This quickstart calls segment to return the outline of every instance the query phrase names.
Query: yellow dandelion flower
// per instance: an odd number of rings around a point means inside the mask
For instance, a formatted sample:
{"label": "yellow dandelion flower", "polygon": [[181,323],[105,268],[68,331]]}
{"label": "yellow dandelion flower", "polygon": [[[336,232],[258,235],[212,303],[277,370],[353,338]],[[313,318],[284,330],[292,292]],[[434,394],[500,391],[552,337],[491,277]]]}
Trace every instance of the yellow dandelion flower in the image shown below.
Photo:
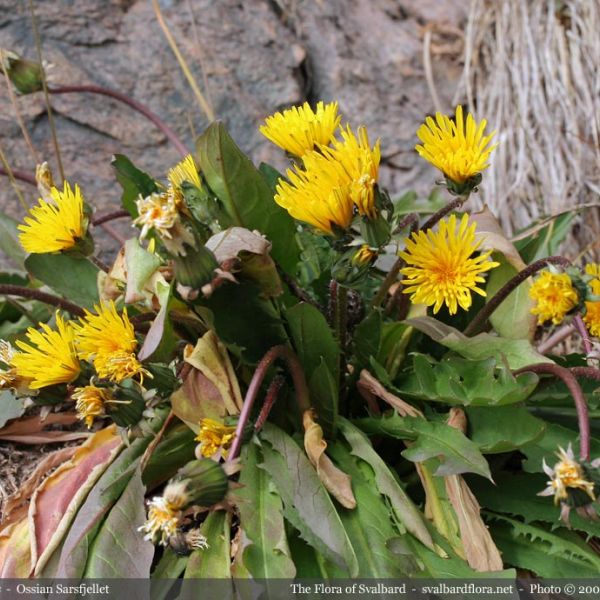
{"label": "yellow dandelion flower", "polygon": [[190,153],[174,167],[169,170],[167,177],[173,189],[180,191],[183,183],[188,182],[198,189],[202,189],[202,185],[197,166],[192,155]]}
{"label": "yellow dandelion flower", "polygon": [[50,191],[54,202],[48,202],[40,198],[38,206],[31,208],[28,215],[24,219],[24,224],[18,225],[20,243],[27,252],[34,253],[41,253],[56,252],[73,248],[80,239],[84,238],[87,228],[87,220],[84,215],[83,206],[83,198],[78,185],[72,190],[69,184],[65,180],[63,192],[54,187]]}
{"label": "yellow dandelion flower", "polygon": [[202,455],[207,458],[211,458],[220,450],[223,457],[227,457],[228,451],[235,436],[235,427],[226,426],[219,422],[208,418],[203,418],[200,423],[200,430],[195,440],[200,442],[200,451]]}
{"label": "yellow dandelion flower", "polygon": [[379,139],[373,148],[370,147],[367,131],[364,127],[358,127],[358,135],[354,134],[348,125],[347,130],[341,129],[342,141],[334,140],[332,148],[321,148],[320,151],[331,160],[333,165],[337,166],[340,180],[349,184],[351,200],[361,215],[372,218],[376,216],[374,187],[377,181],[379,165],[381,157]]}
{"label": "yellow dandelion flower", "polygon": [[340,182],[338,173],[333,163],[321,154],[314,152],[304,157],[305,162],[310,156],[306,170],[296,169],[287,171],[287,177],[289,181],[280,180],[276,188],[275,201],[286,210],[296,219],[304,222],[327,234],[334,234],[334,228],[343,230],[349,227],[353,218],[353,206],[348,182]]}
{"label": "yellow dandelion flower", "polygon": [[564,273],[553,273],[549,271],[543,271],[532,285],[529,291],[530,296],[537,304],[531,309],[531,313],[538,316],[538,324],[542,324],[551,320],[554,325],[560,324],[565,317],[571,310],[577,306],[579,299],[576,291],[568,274]]}
{"label": "yellow dandelion flower", "polygon": [[80,357],[93,363],[97,373],[100,377],[109,379],[118,383],[127,377],[142,376],[148,373],[137,359],[135,353],[138,345],[133,326],[129,320],[126,309],[119,315],[113,301],[95,307],[96,314],[87,311],[80,323],[76,325],[76,345]]}
{"label": "yellow dandelion flower", "polygon": [[15,353],[11,360],[10,365],[15,368],[19,377],[30,379],[29,387],[34,390],[54,384],[71,382],[80,374],[80,366],[75,349],[74,343],[75,333],[71,323],[63,320],[60,314],[56,313],[56,331],[45,324],[40,322],[41,332],[33,328],[28,329],[26,334],[30,344],[20,340],[15,343],[20,351]]}
{"label": "yellow dandelion flower", "polygon": [[[600,337],[600,301],[585,301],[586,312],[583,319],[591,335],[596,337]],[[585,270],[586,274],[595,277],[589,283],[593,294],[600,296],[600,265],[591,263],[586,265]]]}
{"label": "yellow dandelion flower", "polygon": [[554,503],[558,504],[568,499],[568,489],[574,489],[583,490],[593,502],[595,500],[594,483],[587,480],[583,468],[575,459],[571,444],[566,451],[560,447],[557,456],[560,460],[551,469],[543,460],[543,466],[544,472],[551,478],[548,482],[548,487],[538,495],[542,496],[554,495]]}
{"label": "yellow dandelion flower", "polygon": [[93,385],[75,388],[71,398],[76,401],[76,409],[79,419],[85,422],[88,429],[92,426],[95,417],[101,417],[106,415],[105,405],[113,399],[109,390],[105,388],[100,388]]}
{"label": "yellow dandelion flower", "polygon": [[355,253],[352,258],[352,263],[360,266],[372,263],[376,259],[378,254],[376,250],[371,249],[367,244],[363,244]]}
{"label": "yellow dandelion flower", "polygon": [[318,103],[315,111],[306,103],[300,107],[295,107],[276,113],[265,120],[265,124],[259,128],[261,133],[272,142],[284,150],[300,158],[320,145],[327,145],[332,141],[336,129],[340,122],[341,118],[337,113],[339,104],[335,102],[325,105],[322,101]]}
{"label": "yellow dandelion flower", "polygon": [[458,105],[456,109],[455,120],[438,112],[435,118],[427,117],[425,124],[421,125],[416,133],[422,144],[416,146],[417,153],[443,172],[446,177],[454,182],[463,183],[488,167],[488,160],[491,153],[497,144],[490,146],[490,142],[496,132],[483,136],[487,123],[485,119],[477,124],[472,114],[468,113],[465,123],[462,106]]}
{"label": "yellow dandelion flower", "polygon": [[500,264],[489,260],[491,251],[484,252],[473,258],[482,241],[476,241],[475,235],[476,225],[469,223],[468,215],[464,214],[459,224],[455,215],[440,221],[438,233],[431,230],[413,233],[411,238],[406,239],[406,250],[399,253],[407,265],[401,271],[405,278],[401,282],[407,286],[402,293],[411,294],[411,302],[429,306],[433,305],[433,312],[437,313],[444,303],[451,314],[456,314],[458,305],[465,310],[469,309],[472,303],[471,291],[485,297],[485,292],[476,285],[484,282],[483,273]]}
{"label": "yellow dandelion flower", "polygon": [[280,180],[276,189],[275,201],[297,219],[305,222],[328,234],[334,233],[334,229],[347,229],[352,222],[355,206],[359,214],[372,218],[376,215],[374,186],[377,180],[380,158],[379,141],[372,149],[369,145],[368,136],[364,128],[359,128],[357,137],[349,128],[342,132],[343,141],[335,141],[333,149],[321,146],[319,150],[307,153],[302,158],[303,168],[288,169],[287,176],[289,182]]}

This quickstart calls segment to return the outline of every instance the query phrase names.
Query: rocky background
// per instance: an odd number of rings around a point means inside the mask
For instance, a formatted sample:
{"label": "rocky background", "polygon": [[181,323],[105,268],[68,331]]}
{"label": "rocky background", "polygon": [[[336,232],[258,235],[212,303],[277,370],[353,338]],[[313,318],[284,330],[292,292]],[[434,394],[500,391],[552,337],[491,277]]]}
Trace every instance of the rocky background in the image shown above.
{"label": "rocky background", "polygon": [[[352,125],[366,124],[372,138],[382,137],[382,181],[395,194],[414,187],[426,193],[437,175],[414,153],[415,131],[426,114],[435,110],[424,67],[424,35],[429,30],[430,80],[434,81],[442,110],[450,110],[462,67],[462,29],[466,21],[466,3],[456,0],[163,0],[160,4],[165,21],[217,117],[226,123],[236,141],[257,162],[265,160],[281,168],[286,164],[281,152],[258,134],[259,123],[274,110],[305,101],[338,100],[343,114]],[[51,85],[93,84],[118,90],[147,105],[174,129],[191,150],[195,137],[208,123],[161,30],[150,0],[33,0]],[[178,159],[178,153],[155,126],[126,106],[105,97],[86,94],[51,96],[66,177],[80,184],[87,199],[102,213],[119,207],[120,190],[110,167],[112,153],[123,153],[158,178]],[[33,174],[37,160],[48,160],[56,173],[56,163],[43,94],[17,98],[17,107],[31,136],[37,158],[26,145],[4,82],[0,80],[0,145],[11,167]],[[0,0],[0,46],[35,60],[36,52],[28,1]],[[1,178],[0,209],[19,218],[23,211],[7,178]],[[21,183],[26,200],[32,204],[37,198],[34,188]],[[123,222],[119,224],[121,235],[132,235]],[[111,247],[110,239],[103,239],[105,252]]]}

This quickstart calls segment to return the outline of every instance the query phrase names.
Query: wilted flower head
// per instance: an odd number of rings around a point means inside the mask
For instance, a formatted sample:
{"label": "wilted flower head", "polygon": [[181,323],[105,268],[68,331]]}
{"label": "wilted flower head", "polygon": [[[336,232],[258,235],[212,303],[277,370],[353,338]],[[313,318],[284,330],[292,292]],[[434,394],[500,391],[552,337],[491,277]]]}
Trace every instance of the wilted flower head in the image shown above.
{"label": "wilted flower head", "polygon": [[352,263],[360,266],[367,265],[371,263],[376,259],[378,254],[376,250],[371,249],[368,244],[363,244],[355,253],[352,258]]}
{"label": "wilted flower head", "polygon": [[15,368],[18,376],[30,379],[29,388],[36,389],[55,384],[71,382],[80,374],[80,366],[74,346],[75,332],[70,322],[64,320],[57,311],[56,316],[56,330],[43,323],[38,324],[42,331],[32,328],[28,329],[26,335],[29,343],[20,340],[15,343],[20,351],[13,354],[10,360],[10,365]]}
{"label": "wilted flower head", "polygon": [[555,273],[548,270],[542,272],[532,285],[529,291],[530,296],[537,304],[531,309],[531,313],[538,316],[538,324],[542,324],[549,321],[556,325],[560,324],[567,314],[578,305],[579,299],[576,289],[574,287],[570,277],[567,273]]}
{"label": "wilted flower head", "polygon": [[200,442],[200,451],[201,455],[207,458],[211,458],[220,451],[223,457],[227,457],[228,452],[235,435],[235,427],[231,427],[209,418],[203,418],[200,423],[200,430],[195,440]]}
{"label": "wilted flower head", "polygon": [[332,141],[336,129],[342,118],[337,114],[338,104],[335,102],[325,105],[322,101],[318,103],[315,111],[306,103],[300,107],[295,107],[276,113],[265,120],[265,125],[260,127],[260,132],[272,142],[291,154],[301,157],[319,146],[328,144]]}
{"label": "wilted flower head", "polygon": [[490,154],[496,146],[489,146],[491,140],[496,132],[483,136],[487,123],[484,118],[478,125],[470,112],[464,120],[462,106],[458,105],[456,109],[455,120],[436,112],[435,120],[429,116],[423,125],[418,129],[417,134],[423,145],[416,145],[417,152],[424,158],[443,172],[446,177],[456,183],[463,183],[474,177],[489,166],[488,161]]}
{"label": "wilted flower head", "polygon": [[575,457],[570,443],[566,451],[560,447],[557,456],[560,460],[551,469],[543,460],[543,469],[550,479],[547,488],[537,495],[542,496],[554,496],[555,505],[561,504],[561,518],[568,523],[569,512],[571,508],[576,508],[581,515],[587,518],[597,518],[595,510],[590,506],[596,499],[595,484],[588,479],[587,470]]}
{"label": "wilted flower head", "polygon": [[40,198],[38,206],[31,208],[28,215],[24,219],[24,224],[18,225],[20,243],[27,252],[34,253],[41,253],[56,252],[73,248],[85,237],[87,229],[87,219],[84,215],[83,206],[83,199],[78,184],[73,191],[69,184],[65,180],[62,192],[54,187],[50,189],[52,203]]}
{"label": "wilted flower head", "polygon": [[20,389],[27,389],[28,387],[29,380],[20,378],[15,367],[11,366],[13,357],[15,356],[15,350],[9,342],[0,338],[0,390],[9,388]]}
{"label": "wilted flower head", "polygon": [[92,427],[94,418],[105,416],[106,412],[106,404],[113,400],[112,396],[109,390],[105,388],[100,388],[93,385],[75,388],[72,394],[72,399],[76,401],[76,410],[79,419],[85,422],[88,429]]}
{"label": "wilted flower head", "polygon": [[476,223],[470,223],[466,213],[458,223],[455,214],[448,219],[441,219],[437,233],[431,230],[413,233],[411,238],[406,239],[406,250],[399,253],[407,265],[401,272],[406,278],[401,281],[406,286],[402,293],[411,294],[411,302],[433,306],[433,312],[437,313],[444,303],[451,314],[456,314],[458,306],[467,311],[472,303],[471,291],[485,297],[486,293],[476,285],[484,282],[483,273],[499,265],[489,259],[491,251],[486,251],[473,258],[482,241],[475,238]]}

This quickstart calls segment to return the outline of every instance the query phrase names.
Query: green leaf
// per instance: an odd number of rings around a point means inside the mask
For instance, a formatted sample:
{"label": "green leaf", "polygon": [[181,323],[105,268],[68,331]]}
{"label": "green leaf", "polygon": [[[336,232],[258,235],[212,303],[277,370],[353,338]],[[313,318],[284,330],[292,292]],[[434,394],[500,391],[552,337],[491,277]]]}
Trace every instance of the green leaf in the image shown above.
{"label": "green leaf", "polygon": [[588,547],[578,535],[565,529],[552,533],[541,526],[525,524],[513,519],[495,514],[487,514],[493,538],[501,552],[506,563],[518,567],[530,570],[540,577],[549,578],[597,578],[600,567],[600,558]]}
{"label": "green leaf", "polygon": [[444,457],[434,475],[443,476],[471,472],[490,478],[489,466],[476,445],[458,430],[443,423],[430,421],[417,417],[400,417],[396,412],[386,416],[355,419],[352,423],[369,435],[383,435],[402,440],[414,441],[410,448],[403,451],[402,455],[408,460],[415,462],[421,462],[433,457]]}
{"label": "green leaf", "polygon": [[546,422],[531,415],[527,409],[520,407],[507,406],[498,408],[478,407],[470,407],[466,409],[467,418],[469,426],[469,437],[479,448],[485,454],[501,453],[519,449],[523,446],[538,439],[543,435],[546,428]]}
{"label": "green leaf", "polygon": [[311,578],[326,579],[347,578],[348,572],[328,560],[300,537],[298,531],[289,526],[289,543],[293,561],[296,567],[298,579]]}
{"label": "green leaf", "polygon": [[[536,329],[536,317],[530,312],[535,304],[529,295],[529,290],[532,284],[530,280],[526,280],[519,285],[500,305],[493,313],[490,318],[490,322],[498,335],[510,339],[531,339]],[[517,269],[500,253],[493,253],[492,258],[501,264],[490,271],[486,287],[487,301],[493,297],[500,288],[518,273]]]}
{"label": "green leaf", "polygon": [[230,534],[231,526],[229,513],[225,511],[212,511],[207,517],[200,527],[200,533],[205,536],[208,542],[208,548],[194,550],[189,558],[184,575],[184,579],[227,579],[231,578],[230,567]]}
{"label": "green leaf", "polygon": [[448,357],[437,363],[424,354],[413,354],[413,370],[407,374],[394,386],[400,396],[404,397],[464,406],[499,406],[521,402],[531,394],[538,382],[538,376],[532,373],[523,373],[515,377],[506,366],[493,357],[481,360],[473,359],[469,360],[456,357]]}
{"label": "green leaf", "polygon": [[[556,453],[560,447],[566,450],[570,443],[576,449],[577,447],[578,433],[571,429],[557,424],[548,423],[543,436],[531,443],[520,448],[520,451],[528,458],[523,463],[523,469],[528,473],[543,472],[542,462],[545,457],[547,464],[554,464],[556,457]],[[592,437],[590,441],[591,451],[591,456],[596,457],[600,456],[600,440]]]}
{"label": "green leaf", "polygon": [[0,250],[19,268],[24,268],[24,262],[27,254],[20,244],[17,227],[20,223],[0,210]]}
{"label": "green leaf", "polygon": [[139,360],[146,360],[152,357],[153,361],[157,362],[162,361],[168,363],[171,359],[177,341],[177,337],[174,332],[170,316],[170,310],[179,302],[173,295],[173,284],[169,284],[158,282],[156,285],[156,296],[160,305],[160,309],[145,337],[143,344],[139,351],[138,356]]}
{"label": "green leaf", "polygon": [[[541,497],[537,494],[547,487],[548,477],[544,474],[499,472],[494,475],[496,486],[480,478],[469,478],[469,486],[477,498],[481,506],[492,511],[520,517],[527,523],[532,523],[540,521],[549,523],[552,530],[559,528],[563,524],[560,518],[560,506],[556,506],[551,497]],[[582,518],[574,509],[570,514],[569,519],[572,528],[582,532],[589,536],[600,537],[600,522]]]}
{"label": "green leaf", "polygon": [[275,484],[283,501],[285,518],[299,531],[301,536],[323,556],[348,572],[348,576],[355,577],[358,573],[358,560],[342,524],[335,506],[305,454],[291,438],[277,427],[267,422],[260,433],[260,438],[263,442],[263,463],[259,466],[266,470]]}
{"label": "green leaf", "polygon": [[99,302],[97,282],[98,268],[86,259],[78,258],[64,254],[31,254],[25,261],[26,268],[33,276],[48,286],[58,294],[72,302],[86,308],[90,308]]}
{"label": "green leaf", "polygon": [[315,409],[319,418],[319,422],[322,427],[326,437],[331,438],[335,436],[338,415],[339,393],[337,382],[322,358],[321,362],[317,368],[312,374],[308,383],[310,396],[312,405]]}
{"label": "green leaf", "polygon": [[295,238],[295,223],[288,213],[274,202],[273,193],[267,181],[235,143],[221,122],[211,124],[197,142],[197,152],[203,173],[211,189],[223,204],[224,212],[220,219],[222,229],[235,225],[241,226],[251,230],[257,229],[273,243],[272,256],[285,271],[294,274],[299,258],[299,251]]}
{"label": "green leaf", "polygon": [[405,323],[426,334],[435,341],[469,359],[483,359],[493,357],[504,356],[510,369],[518,369],[532,364],[544,362],[549,363],[553,361],[537,352],[528,340],[516,340],[503,338],[486,333],[481,333],[469,338],[459,331],[431,317],[420,317],[406,320]]}
{"label": "green leaf", "polygon": [[108,514],[90,548],[84,578],[132,578],[147,579],[150,575],[150,570],[154,553],[154,547],[152,543],[143,539],[143,533],[138,530],[146,520],[144,500],[145,488],[141,479],[141,472],[137,470],[123,493]]}
{"label": "green leaf", "polygon": [[160,559],[151,575],[152,582],[151,585],[151,596],[152,600],[165,600],[168,598],[173,598],[172,588],[178,584],[178,579],[185,570],[189,557],[177,555],[170,547],[166,547]]}
{"label": "green leaf", "polygon": [[330,372],[337,381],[338,373],[339,347],[323,314],[315,307],[307,303],[299,303],[286,311],[285,315],[289,328],[294,347],[309,379],[323,360]]}
{"label": "green leaf", "polygon": [[25,411],[22,401],[17,398],[11,391],[7,390],[0,392],[0,428],[4,426],[9,420],[20,417]]}
{"label": "green leaf", "polygon": [[358,504],[354,510],[343,508],[338,509],[339,514],[355,552],[360,558],[358,576],[368,578],[397,578],[410,575],[418,569],[413,557],[395,555],[389,548],[389,542],[398,536],[398,531],[394,528],[389,509],[384,498],[377,489],[375,473],[371,467],[359,459],[353,458],[347,449],[338,442],[329,444],[328,453],[339,467],[352,478],[352,487]]}
{"label": "green leaf", "polygon": [[339,427],[344,437],[351,447],[351,453],[365,462],[372,468],[374,476],[374,483],[380,493],[385,496],[390,504],[392,514],[397,524],[401,529],[405,529],[427,547],[433,548],[433,542],[422,514],[416,507],[410,498],[398,483],[389,468],[384,461],[374,449],[366,436],[346,419],[340,418]]}
{"label": "green leaf", "polygon": [[374,310],[354,328],[352,339],[353,345],[353,352],[357,359],[359,369],[369,367],[371,357],[376,359],[379,355],[381,346],[382,330],[382,317],[380,311]]}
{"label": "green leaf", "polygon": [[135,202],[139,196],[146,197],[159,190],[154,179],[144,172],[139,169],[125,156],[121,154],[115,154],[111,162],[111,165],[115,171],[117,180],[123,188],[123,192],[121,200],[123,208],[129,212],[133,218],[138,216],[137,208]]}
{"label": "green leaf", "polygon": [[443,476],[472,472],[491,479],[489,466],[476,445],[457,429],[443,423],[430,421],[420,418],[407,418],[413,430],[417,435],[416,439],[412,445],[401,453],[405,458],[414,462],[423,462],[429,458],[442,456],[443,460],[434,475]]}
{"label": "green leaf", "polygon": [[548,219],[543,219],[538,223],[517,235],[517,240],[515,244],[524,260],[529,263],[545,257],[557,254],[562,243],[571,230],[573,220],[578,211],[577,207],[573,207],[555,216]]}
{"label": "green leaf", "polygon": [[137,238],[131,238],[125,242],[125,258],[127,278],[127,286],[125,302],[131,304],[144,299],[144,294],[142,290],[150,278],[156,271],[162,262],[158,256],[144,249]]}
{"label": "green leaf", "polygon": [[288,338],[277,311],[271,301],[261,297],[260,290],[256,285],[248,283],[241,283],[234,285],[226,285],[219,287],[205,303],[212,313],[216,332],[221,340],[231,347],[237,347],[242,349],[242,356],[248,363],[257,363],[269,349],[276,345],[286,343]]}
{"label": "green leaf", "polygon": [[281,578],[293,579],[297,573],[291,558],[285,531],[282,501],[274,484],[267,472],[258,467],[262,460],[259,443],[256,439],[244,446],[241,459],[243,465],[239,482],[243,487],[236,492],[236,498],[239,498],[240,526],[249,542],[243,550],[242,557],[243,564],[253,577],[258,579]]}

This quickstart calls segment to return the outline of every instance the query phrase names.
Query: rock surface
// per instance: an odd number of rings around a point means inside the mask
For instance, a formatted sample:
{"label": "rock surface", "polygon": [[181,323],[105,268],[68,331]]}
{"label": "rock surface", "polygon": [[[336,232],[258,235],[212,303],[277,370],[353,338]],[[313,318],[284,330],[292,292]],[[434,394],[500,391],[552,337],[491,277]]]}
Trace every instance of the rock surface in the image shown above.
{"label": "rock surface", "polygon": [[[212,105],[215,115],[226,123],[237,143],[257,161],[265,160],[281,168],[286,166],[282,153],[257,133],[260,122],[274,110],[304,101],[337,100],[346,119],[355,126],[366,124],[372,138],[381,137],[383,158],[381,180],[395,194],[414,186],[427,192],[437,175],[414,153],[415,131],[426,113],[435,110],[423,69],[423,33],[429,27],[438,45],[432,45],[433,77],[444,108],[450,107],[460,71],[461,27],[466,17],[464,3],[453,0],[161,0],[162,13],[195,78]],[[192,149],[194,138],[209,122],[200,109],[158,23],[150,0],[39,0],[34,3],[51,85],[93,84],[118,90],[147,105],[174,129],[187,146]],[[66,178],[80,183],[86,197],[101,213],[118,207],[120,191],[110,167],[111,154],[123,153],[158,178],[178,159],[178,153],[161,132],[139,114],[109,98],[87,94],[66,94],[51,96]],[[0,46],[35,60],[36,52],[28,3],[0,0]],[[0,145],[12,168],[33,173],[36,160],[23,140],[5,84],[0,85]],[[56,163],[43,95],[16,98],[39,159],[48,160],[56,172]],[[7,179],[1,178],[0,209],[19,217],[23,212]],[[35,189],[21,183],[27,202],[36,202]],[[130,236],[130,231],[121,224],[121,233]],[[102,240],[105,249],[111,241]]]}

